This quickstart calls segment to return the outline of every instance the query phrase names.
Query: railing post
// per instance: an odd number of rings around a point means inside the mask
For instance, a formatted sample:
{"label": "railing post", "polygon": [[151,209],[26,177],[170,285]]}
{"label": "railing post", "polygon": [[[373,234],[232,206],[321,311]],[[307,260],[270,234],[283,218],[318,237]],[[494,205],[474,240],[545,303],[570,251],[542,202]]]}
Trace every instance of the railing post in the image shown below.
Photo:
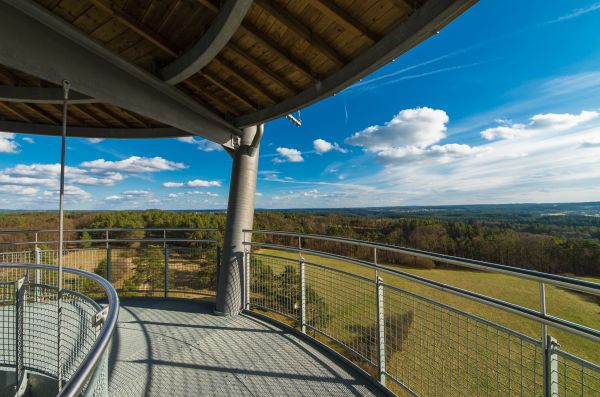
{"label": "railing post", "polygon": [[[251,281],[250,274],[250,253],[249,248],[245,247],[244,250],[244,267],[243,265],[244,273],[244,307],[246,310],[250,310],[250,279]],[[244,240],[245,242],[245,237]]]}
{"label": "railing post", "polygon": [[558,368],[558,355],[555,353],[559,346],[558,341],[551,336],[547,336],[544,352],[545,353],[544,368],[544,395],[547,397],[559,397]]}
{"label": "railing post", "polygon": [[15,282],[16,291],[15,308],[15,334],[16,372],[16,385],[15,387],[16,395],[22,395],[27,387],[26,375],[24,364],[24,306],[26,302],[26,288],[27,278],[21,278]]}
{"label": "railing post", "polygon": [[377,330],[378,328],[377,336],[378,358],[379,362],[378,369],[380,383],[385,386],[386,382],[386,360],[385,337],[385,324],[384,301],[384,285],[381,277],[377,276],[376,279],[377,314]]}
{"label": "railing post", "polygon": [[106,278],[109,282],[110,284],[111,280],[111,272],[112,252],[112,248],[108,244],[107,242],[106,251]]}
{"label": "railing post", "polygon": [[169,249],[168,245],[165,244],[164,249],[164,261],[165,265],[164,280],[164,297],[166,298],[168,297],[169,283]]}
{"label": "railing post", "polygon": [[[36,243],[36,247],[34,251],[34,262],[37,266],[41,264],[41,252],[39,248],[38,248]],[[35,273],[34,281],[36,285],[42,284],[41,283],[41,270],[36,268]],[[40,292],[41,292],[38,286],[37,285],[34,291],[35,291],[35,301],[39,301]]]}
{"label": "railing post", "polygon": [[221,248],[217,243],[216,246],[216,262],[215,267],[216,275],[215,279],[216,283],[215,288],[215,292],[216,292],[218,284],[219,284],[220,271],[221,253]]}
{"label": "railing post", "polygon": [[107,229],[105,232],[105,244],[107,251],[109,248],[109,232]]}
{"label": "railing post", "polygon": [[301,255],[299,260],[300,268],[300,276],[301,298],[301,329],[302,333],[306,333],[306,326],[307,322],[306,315],[306,289],[305,266],[305,260]]}

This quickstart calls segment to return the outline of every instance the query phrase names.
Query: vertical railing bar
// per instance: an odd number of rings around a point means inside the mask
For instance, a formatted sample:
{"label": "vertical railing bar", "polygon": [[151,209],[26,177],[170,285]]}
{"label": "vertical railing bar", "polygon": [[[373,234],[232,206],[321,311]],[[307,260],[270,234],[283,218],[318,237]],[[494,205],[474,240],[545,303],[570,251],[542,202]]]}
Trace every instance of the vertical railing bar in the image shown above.
{"label": "vertical railing bar", "polygon": [[378,364],[379,380],[381,384],[385,386],[386,382],[386,360],[385,337],[385,324],[384,301],[384,285],[381,277],[377,276],[376,279],[376,295],[377,303],[376,301],[377,315],[377,330]]}
{"label": "vertical railing bar", "polygon": [[[541,323],[541,340],[545,358],[543,361],[543,372],[544,393],[544,397],[549,397],[551,391],[549,375],[550,375],[550,368],[548,367],[550,362],[548,358],[548,333],[547,325]],[[546,303],[545,288],[545,284],[540,282],[539,285],[539,301],[540,309],[539,311],[541,315],[546,315]]]}
{"label": "vertical railing bar", "polygon": [[[41,284],[41,270],[36,268],[35,273],[35,282],[36,286],[34,291],[35,295],[35,298],[36,302],[39,301],[39,298],[41,294],[41,290],[40,289],[39,284]],[[41,264],[41,254],[40,250],[37,246],[37,243],[36,246],[34,253],[34,262],[37,266]]]}
{"label": "vertical railing bar", "polygon": [[306,267],[305,262],[303,257],[301,256],[299,260],[300,272],[301,301],[301,332],[306,334],[306,327],[307,323],[306,314],[306,280],[305,273]]}
{"label": "vertical railing bar", "polygon": [[111,278],[112,253],[112,249],[111,247],[107,242],[106,247],[106,278],[110,283],[112,276]]}
{"label": "vertical railing bar", "polygon": [[[547,336],[545,352],[545,387],[544,392],[546,397],[558,397],[559,384],[558,367],[558,355],[555,353],[559,346],[558,341],[551,336]],[[565,386],[565,391],[567,382],[565,374],[564,378]]]}
{"label": "vertical railing bar", "polygon": [[164,250],[164,263],[165,267],[164,276],[164,297],[168,299],[169,283],[169,246],[167,246],[165,241]]}

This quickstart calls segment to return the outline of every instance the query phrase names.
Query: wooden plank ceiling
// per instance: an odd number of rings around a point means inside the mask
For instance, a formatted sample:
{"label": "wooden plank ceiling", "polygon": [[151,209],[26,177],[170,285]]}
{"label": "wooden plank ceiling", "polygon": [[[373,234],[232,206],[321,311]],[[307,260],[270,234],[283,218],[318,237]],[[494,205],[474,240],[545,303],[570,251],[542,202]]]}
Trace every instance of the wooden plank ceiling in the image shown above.
{"label": "wooden plank ceiling", "polygon": [[[215,113],[229,120],[272,106],[313,86],[342,68],[400,24],[425,2],[425,0],[255,0],[236,33],[220,53],[199,72],[175,86]],[[156,73],[195,44],[207,30],[219,11],[221,2],[214,0],[36,0],[39,4],[78,28],[127,60],[152,73]],[[69,124],[79,126],[134,128],[161,126],[157,122],[109,104],[72,104]],[[0,118],[5,120],[59,125],[61,116],[60,105],[52,104],[0,102]],[[54,87],[54,85],[0,65],[0,84],[13,86]]]}

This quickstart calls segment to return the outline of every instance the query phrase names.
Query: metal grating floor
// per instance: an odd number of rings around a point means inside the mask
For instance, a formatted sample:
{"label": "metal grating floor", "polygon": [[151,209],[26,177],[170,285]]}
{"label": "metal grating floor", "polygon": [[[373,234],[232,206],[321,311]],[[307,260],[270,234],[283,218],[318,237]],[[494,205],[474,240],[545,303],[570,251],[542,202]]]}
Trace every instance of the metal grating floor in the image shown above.
{"label": "metal grating floor", "polygon": [[271,325],[246,316],[222,317],[212,315],[210,305],[192,301],[156,300],[122,300],[119,320],[110,351],[109,388],[111,396],[340,396],[371,396],[381,394],[374,386],[317,349],[309,345],[296,336]]}

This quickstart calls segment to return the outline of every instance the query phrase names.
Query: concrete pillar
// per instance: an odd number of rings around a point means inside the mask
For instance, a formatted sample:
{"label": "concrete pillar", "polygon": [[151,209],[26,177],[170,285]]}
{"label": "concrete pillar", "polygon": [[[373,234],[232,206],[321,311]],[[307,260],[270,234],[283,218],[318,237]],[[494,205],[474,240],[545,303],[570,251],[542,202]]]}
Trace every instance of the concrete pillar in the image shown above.
{"label": "concrete pillar", "polygon": [[252,229],[253,223],[255,198],[259,151],[259,143],[262,136],[263,125],[244,128],[243,135],[239,148],[232,152],[233,161],[224,240],[220,266],[215,313],[223,315],[238,315],[242,308],[242,294],[244,290],[242,283],[244,268],[244,248],[243,244],[244,238],[243,229]]}

